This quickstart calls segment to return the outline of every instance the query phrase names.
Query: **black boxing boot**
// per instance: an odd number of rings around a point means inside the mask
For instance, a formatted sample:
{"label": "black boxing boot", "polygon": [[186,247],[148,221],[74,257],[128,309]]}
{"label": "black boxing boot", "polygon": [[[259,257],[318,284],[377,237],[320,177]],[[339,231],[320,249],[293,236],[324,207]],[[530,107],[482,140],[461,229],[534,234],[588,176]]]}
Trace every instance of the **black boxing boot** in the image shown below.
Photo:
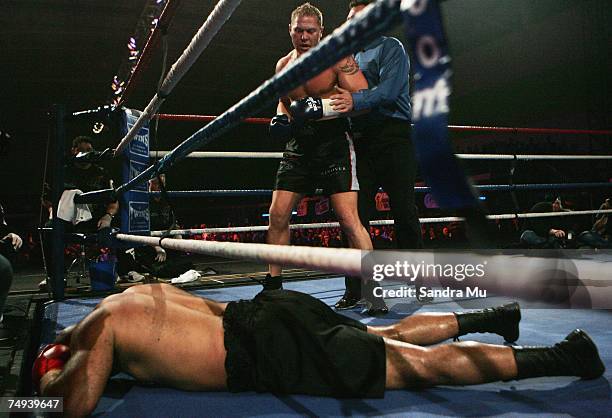
{"label": "black boxing boot", "polygon": [[366,300],[366,307],[361,314],[374,317],[387,315],[386,314],[390,311],[383,298],[376,298],[372,300]]}
{"label": "black boxing boot", "polygon": [[346,310],[355,308],[359,303],[361,299],[360,297],[354,297],[347,290],[340,300],[334,304],[335,310]]}
{"label": "black boxing boot", "polygon": [[268,273],[265,278],[263,282],[263,291],[276,290],[282,289],[282,276],[272,276]]}
{"label": "black boxing boot", "polygon": [[363,297],[367,306],[361,313],[370,316],[381,316],[385,315],[390,311],[382,295],[382,288],[378,283],[372,280],[367,280],[363,285]]}
{"label": "black boxing boot", "polygon": [[508,342],[513,343],[519,338],[519,322],[521,318],[520,308],[518,302],[514,302],[498,307],[490,308],[469,312],[455,313],[459,328],[456,338],[469,333],[495,333],[503,337]]}
{"label": "black boxing boot", "polygon": [[605,372],[605,367],[599,355],[597,347],[590,337],[583,330],[575,329],[565,339],[551,347],[512,347],[517,366],[517,373],[516,380],[544,376],[576,376],[586,379],[592,379],[600,377]]}
{"label": "black boxing boot", "polygon": [[361,299],[361,280],[359,277],[355,277],[345,276],[345,292],[343,296],[339,301],[335,303],[334,308],[337,310],[346,310],[354,308],[358,305]]}

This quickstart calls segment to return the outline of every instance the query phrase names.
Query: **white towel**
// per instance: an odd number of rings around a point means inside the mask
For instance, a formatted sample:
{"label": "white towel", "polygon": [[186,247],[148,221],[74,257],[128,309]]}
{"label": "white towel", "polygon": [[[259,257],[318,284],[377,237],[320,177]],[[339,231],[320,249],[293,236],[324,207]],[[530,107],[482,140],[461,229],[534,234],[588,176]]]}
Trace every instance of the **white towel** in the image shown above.
{"label": "white towel", "polygon": [[200,273],[195,270],[191,269],[182,274],[178,277],[171,279],[171,283],[175,284],[180,283],[185,283],[194,281],[201,277]]}
{"label": "white towel", "polygon": [[74,204],[74,197],[83,193],[82,190],[74,189],[72,190],[66,190],[63,192],[58,205],[57,214],[58,218],[70,222],[75,225],[81,222],[87,221],[92,219],[91,211],[87,204]]}

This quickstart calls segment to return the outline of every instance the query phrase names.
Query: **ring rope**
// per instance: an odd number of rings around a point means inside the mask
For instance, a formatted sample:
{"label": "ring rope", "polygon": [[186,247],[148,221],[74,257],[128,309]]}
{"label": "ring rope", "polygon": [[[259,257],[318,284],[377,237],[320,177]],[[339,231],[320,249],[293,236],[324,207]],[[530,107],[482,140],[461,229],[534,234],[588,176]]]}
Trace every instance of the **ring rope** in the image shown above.
{"label": "ring rope", "polygon": [[[162,113],[155,115],[160,120],[182,121],[209,122],[215,120],[219,116],[203,115],[177,114],[165,114]],[[248,124],[257,124],[268,125],[272,119],[269,118],[247,118],[242,121]]]}
{"label": "ring rope", "polygon": [[[225,158],[248,159],[279,159],[283,157],[283,152],[192,152],[185,157],[188,158]],[[162,157],[170,153],[172,151],[150,151],[150,157],[157,156]]]}
{"label": "ring rope", "polygon": [[559,134],[563,135],[574,134],[597,135],[612,135],[612,130],[599,130],[577,129],[538,128],[518,127],[502,127],[480,126],[470,126],[448,125],[449,130],[464,132],[468,131],[504,133],[521,134],[540,134],[544,135],[551,134]]}
{"label": "ring rope", "polygon": [[[612,295],[604,280],[597,280],[601,276],[602,262],[601,258],[585,256],[566,258],[564,253],[557,252],[557,258],[520,253],[503,254],[498,251],[489,253],[460,251],[435,254],[430,251],[363,251],[355,249],[343,249],[323,247],[314,247],[192,240],[164,238],[162,248],[221,257],[304,268],[372,279],[377,267],[388,265],[379,263],[399,262],[430,265],[448,263],[475,264],[482,263],[483,257],[487,256],[486,262],[489,273],[479,286],[491,293],[515,297],[538,298],[549,301],[548,296],[542,293],[542,288],[551,286],[550,275],[542,275],[543,271],[557,270],[562,266],[570,266],[578,279],[575,285],[585,289],[571,298],[571,306],[595,308],[607,308]],[[120,241],[148,245],[157,245],[157,238],[119,234],[115,237]],[[438,287],[443,276],[434,269],[428,269],[418,276],[432,282],[427,282]],[[465,288],[465,283],[458,279],[445,281],[446,285],[458,288]],[[394,275],[392,281],[413,281],[415,277]],[[567,281],[561,278],[554,285],[568,286]],[[573,252],[568,252],[567,256],[572,257]]]}
{"label": "ring rope", "polygon": [[[533,160],[612,160],[612,155],[567,155],[523,154],[455,154],[456,158],[467,160],[520,160],[524,161]],[[186,158],[196,158],[203,159],[214,158],[257,159],[279,159],[283,158],[283,152],[200,152],[196,151],[187,155]],[[163,157],[172,151],[150,151],[150,157],[158,156]]]}
{"label": "ring rope", "polygon": [[[448,125],[449,130],[458,132],[473,131],[501,133],[526,134],[576,134],[599,135],[612,135],[612,130],[597,130],[575,129],[541,128],[517,127],[470,126],[460,125]],[[179,114],[158,114],[156,115],[160,120],[183,121],[192,121],[211,122],[219,116],[207,115]],[[271,118],[248,118],[244,120],[245,123],[262,124],[269,124]]]}
{"label": "ring rope", "polygon": [[529,154],[525,155],[515,155],[517,160],[607,160],[612,159],[612,156],[608,155],[536,155]]}
{"label": "ring rope", "polygon": [[162,243],[160,239],[153,237],[139,236],[123,234],[117,234],[116,238],[120,241],[148,245],[158,245],[166,249],[224,257],[236,259],[236,258],[282,265],[290,265],[305,268],[314,269],[356,276],[361,276],[361,267],[362,251],[354,249],[335,249],[331,252],[329,248],[317,247],[305,247],[276,245],[189,240],[164,238]]}
{"label": "ring rope", "polygon": [[[235,232],[239,233],[250,232],[265,232],[268,228],[267,224],[259,226],[229,227],[184,229],[165,231],[151,231],[151,236],[155,237],[160,236],[195,235],[209,233],[224,233]],[[612,214],[612,209],[606,210],[589,210],[579,211],[557,212],[527,213],[487,215],[487,220],[504,220],[534,218],[554,217],[561,216],[573,216],[599,214]],[[323,223],[316,223],[294,224],[290,225],[290,229],[315,229],[339,227],[339,222],[327,222]],[[430,218],[420,218],[420,224],[455,222],[461,222],[466,219],[462,217],[432,217]],[[370,226],[381,226],[394,225],[394,220],[375,220],[370,222]]]}
{"label": "ring rope", "polygon": [[[477,190],[486,192],[501,191],[499,192],[530,190],[561,190],[587,188],[599,188],[612,187],[612,182],[594,182],[590,183],[558,183],[526,184],[512,184],[508,185],[502,184],[478,185],[472,186]],[[219,189],[215,190],[193,190],[171,191],[165,192],[168,197],[181,198],[192,197],[228,197],[251,196],[268,196],[273,193],[273,189]],[[427,193],[431,191],[431,187],[425,186],[415,186],[414,191],[418,193]],[[150,194],[154,196],[159,196],[162,192],[151,192]],[[323,190],[317,189],[314,194],[323,194]]]}
{"label": "ring rope", "polygon": [[[372,279],[376,267],[386,265],[378,263],[400,262],[429,265],[447,263],[478,264],[486,255],[489,273],[479,286],[491,293],[516,297],[539,298],[549,299],[541,293],[542,288],[552,286],[548,275],[543,276],[541,272],[560,268],[559,262],[566,266],[570,265],[574,274],[579,278],[577,286],[585,289],[570,300],[573,306],[596,308],[608,306],[612,295],[604,280],[597,280],[601,275],[602,259],[594,257],[565,258],[563,253],[558,253],[556,258],[520,253],[503,254],[498,251],[489,253],[460,251],[435,254],[430,251],[363,251],[355,249],[343,249],[323,247],[314,247],[192,240],[164,238],[162,248],[221,257],[304,268]],[[120,241],[148,245],[158,245],[158,238],[119,234],[115,237]],[[419,275],[422,279],[433,280],[430,284],[440,286],[442,277],[434,269],[428,270]],[[396,281],[414,281],[413,277],[406,275],[394,275],[392,279]],[[464,288],[465,284],[460,280],[445,281],[448,286]],[[557,284],[567,286],[565,279],[560,279]],[[572,257],[572,253],[568,251],[567,256]]]}
{"label": "ring rope", "polygon": [[158,92],[154,96],[131,128],[115,149],[114,155],[116,156],[120,154],[146,122],[150,120],[155,114],[161,105],[170,94],[178,83],[194,64],[205,49],[224,24],[230,18],[237,7],[241,2],[241,0],[221,0],[215,7],[204,23],[199,29],[181,55],[168,72]]}

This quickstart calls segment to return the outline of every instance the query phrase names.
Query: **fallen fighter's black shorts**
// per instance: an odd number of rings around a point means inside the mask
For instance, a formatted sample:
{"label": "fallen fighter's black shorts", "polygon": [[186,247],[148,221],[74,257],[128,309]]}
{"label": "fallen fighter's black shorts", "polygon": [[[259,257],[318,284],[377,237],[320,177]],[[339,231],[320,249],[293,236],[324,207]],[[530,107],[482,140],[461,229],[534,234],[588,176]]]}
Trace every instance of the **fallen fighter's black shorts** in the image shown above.
{"label": "fallen fighter's black shorts", "polygon": [[317,122],[311,122],[302,128],[286,145],[284,153],[277,172],[275,190],[285,190],[302,194],[313,194],[317,189],[321,189],[323,193],[329,195],[342,192],[359,191],[359,186],[356,174],[356,161],[354,148],[351,136],[348,134],[349,128],[347,120],[343,118]]}
{"label": "fallen fighter's black shorts", "polygon": [[269,392],[277,394],[302,394],[338,397],[383,397],[385,388],[386,370],[385,346],[382,337],[367,333],[365,325],[337,313],[322,302],[306,294],[285,290],[260,292],[252,301],[229,302],[223,318],[227,355],[225,364],[228,389],[232,392],[248,391]]}

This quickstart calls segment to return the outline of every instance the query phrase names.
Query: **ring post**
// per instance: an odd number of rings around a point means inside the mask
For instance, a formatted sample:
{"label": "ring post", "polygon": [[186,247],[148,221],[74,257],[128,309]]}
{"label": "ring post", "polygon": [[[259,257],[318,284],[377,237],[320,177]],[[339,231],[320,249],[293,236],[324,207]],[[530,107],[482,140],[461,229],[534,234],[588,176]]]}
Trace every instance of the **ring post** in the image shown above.
{"label": "ring post", "polygon": [[65,105],[54,105],[51,113],[53,138],[55,143],[55,158],[54,163],[55,169],[55,173],[52,190],[53,212],[52,247],[51,255],[53,260],[52,264],[51,281],[50,285],[54,299],[64,299],[64,225],[57,215],[60,197],[64,187],[64,171],[63,162],[64,158],[66,134],[65,129]]}
{"label": "ring post", "polygon": [[[150,228],[149,197],[147,183],[143,182],[135,186],[121,195],[121,231],[128,234],[149,234]],[[149,165],[149,128],[148,121],[145,121],[140,128],[132,141],[131,140],[123,151],[123,161],[122,172],[124,184],[141,174]],[[130,109],[124,109],[122,117],[122,134],[126,134],[134,125],[142,112]]]}

